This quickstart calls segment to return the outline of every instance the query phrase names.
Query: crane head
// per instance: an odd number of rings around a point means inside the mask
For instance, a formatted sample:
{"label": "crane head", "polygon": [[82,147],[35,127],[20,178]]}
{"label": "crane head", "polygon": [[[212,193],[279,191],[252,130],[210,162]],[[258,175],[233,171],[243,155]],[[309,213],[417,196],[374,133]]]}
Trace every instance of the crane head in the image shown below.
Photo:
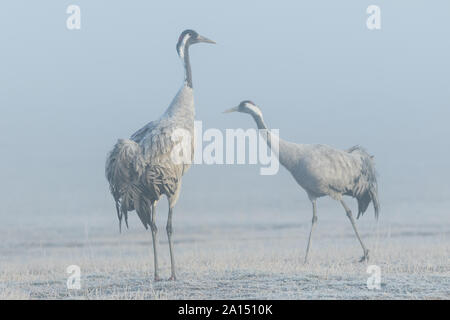
{"label": "crane head", "polygon": [[237,106],[230,109],[225,110],[223,113],[225,113],[238,112],[252,114],[250,115],[261,117],[262,119],[262,114],[261,110],[257,107],[255,103],[249,100],[244,100]]}
{"label": "crane head", "polygon": [[208,43],[215,44],[215,42],[203,36],[199,35],[196,31],[189,29],[187,29],[180,34],[176,47],[179,54],[179,55],[183,55],[186,48],[192,44],[201,43]]}

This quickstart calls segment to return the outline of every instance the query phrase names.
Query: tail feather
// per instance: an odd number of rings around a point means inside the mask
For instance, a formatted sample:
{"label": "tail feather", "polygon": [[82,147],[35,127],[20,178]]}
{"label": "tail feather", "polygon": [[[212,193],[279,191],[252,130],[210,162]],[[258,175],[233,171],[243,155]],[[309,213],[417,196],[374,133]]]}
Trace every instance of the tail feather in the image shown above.
{"label": "tail feather", "polygon": [[145,162],[142,156],[142,152],[140,146],[134,141],[123,139],[119,139],[110,153],[107,158],[105,170],[106,177],[110,185],[110,189],[116,203],[116,209],[119,222],[119,230],[121,233],[122,218],[123,218],[128,229],[128,211],[134,211],[138,188],[137,184],[140,177],[143,173],[145,169]]}
{"label": "tail feather", "polygon": [[115,201],[117,214],[119,222],[119,232],[121,233],[122,217],[122,213],[120,211],[120,204],[118,200]]}
{"label": "tail feather", "polygon": [[375,217],[378,221],[380,206],[378,196],[378,192],[377,175],[374,164],[373,157],[365,151],[365,149],[359,146],[355,146],[346,151],[350,153],[358,153],[361,157],[362,161],[361,176],[360,183],[357,189],[359,191],[354,193],[358,201],[358,213],[357,218],[363,215],[369,206],[370,202],[373,202]]}
{"label": "tail feather", "polygon": [[364,214],[368,207],[371,201],[371,198],[369,192],[365,192],[363,195],[357,198],[358,204],[358,212],[357,219]]}
{"label": "tail feather", "polygon": [[375,216],[375,217],[377,221],[379,217],[380,203],[379,205],[378,193],[376,189],[374,190],[370,189],[370,194],[374,208]]}
{"label": "tail feather", "polygon": [[146,201],[142,201],[138,207],[136,207],[136,212],[141,221],[145,228],[146,230],[150,226],[150,222],[151,208]]}
{"label": "tail feather", "polygon": [[128,221],[128,212],[125,208],[125,210],[123,210],[123,214],[125,222],[127,229],[129,228]]}
{"label": "tail feather", "polygon": [[371,202],[372,202],[374,209],[374,214],[377,221],[379,217],[380,206],[379,202],[377,189],[376,186],[370,186],[368,190],[361,196],[357,197],[358,203],[358,212],[357,219],[364,214],[368,207],[370,203]]}
{"label": "tail feather", "polygon": [[169,197],[173,196],[176,192],[180,181],[178,177],[179,174],[176,169],[169,166],[163,166],[157,163],[152,164],[145,160],[142,148],[139,144],[131,140],[119,139],[107,158],[105,171],[106,177],[110,185],[110,189],[116,203],[117,214],[119,221],[119,231],[121,232],[122,221],[123,217],[126,225],[128,229],[128,212],[135,210],[142,223],[147,230],[151,224],[150,220],[151,208],[151,204],[158,200],[164,194]]}

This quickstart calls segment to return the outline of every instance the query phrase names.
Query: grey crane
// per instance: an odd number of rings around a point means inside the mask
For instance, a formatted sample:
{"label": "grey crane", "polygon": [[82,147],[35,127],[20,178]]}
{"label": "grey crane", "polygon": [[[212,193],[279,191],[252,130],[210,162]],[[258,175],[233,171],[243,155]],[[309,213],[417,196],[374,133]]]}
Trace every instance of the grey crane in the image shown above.
{"label": "grey crane", "polygon": [[192,30],[186,30],[181,33],[176,47],[177,52],[183,63],[185,72],[185,82],[165,112],[158,120],[150,122],[132,135],[130,139],[119,139],[107,157],[105,171],[116,206],[120,230],[123,216],[128,228],[128,212],[135,210],[146,230],[150,226],[152,234],[154,259],[154,277],[156,281],[160,280],[158,266],[158,245],[156,219],[156,205],[163,194],[168,198],[169,208],[166,230],[168,238],[171,262],[171,276],[169,280],[175,280],[176,276],[172,237],[172,221],[173,209],[178,199],[180,193],[182,178],[190,166],[191,161],[174,161],[174,151],[179,148],[181,141],[176,132],[181,130],[192,137],[188,150],[180,147],[180,153],[190,154],[190,160],[194,157],[194,106],[192,76],[189,55],[189,46],[198,43],[216,43]]}
{"label": "grey crane", "polygon": [[[282,140],[271,133],[264,122],[261,110],[251,101],[245,100],[236,107],[224,111],[224,113],[239,112],[250,114],[254,119],[261,134],[267,143],[278,156],[280,162],[292,175],[296,181],[306,192],[312,204],[313,214],[311,227],[305,257],[307,263],[313,230],[317,221],[316,204],[316,199],[327,195],[340,202],[344,208],[363,250],[364,254],[360,261],[368,261],[368,251],[359,234],[351,211],[343,199],[343,195],[352,196],[358,200],[358,218],[364,213],[371,201],[374,207],[375,216],[378,220],[379,210],[378,190],[373,158],[361,146],[355,146],[347,150],[340,150],[323,144],[298,144]],[[278,144],[273,143],[276,139]]]}

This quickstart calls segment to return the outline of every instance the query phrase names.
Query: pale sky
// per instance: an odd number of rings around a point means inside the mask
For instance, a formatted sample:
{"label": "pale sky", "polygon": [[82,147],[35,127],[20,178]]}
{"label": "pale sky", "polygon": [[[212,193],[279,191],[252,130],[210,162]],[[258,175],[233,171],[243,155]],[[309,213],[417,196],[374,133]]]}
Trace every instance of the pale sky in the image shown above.
{"label": "pale sky", "polygon": [[[300,143],[324,143],[343,149],[359,143],[375,156],[378,171],[381,197],[385,202],[406,201],[413,207],[415,201],[439,202],[449,198],[450,116],[450,43],[450,2],[444,1],[371,0],[334,1],[158,1],[36,1],[6,0],[0,6],[0,105],[1,109],[0,124],[0,198],[2,215],[68,214],[104,212],[113,208],[104,174],[104,160],[117,138],[126,138],[146,123],[160,116],[182,84],[184,71],[174,48],[180,32],[189,27],[216,41],[217,45],[195,45],[191,50],[197,119],[203,121],[204,128],[247,128],[255,126],[253,120],[244,114],[222,115],[222,111],[236,105],[242,100],[251,99],[260,106],[269,127],[278,129],[284,139]],[[306,195],[282,168],[276,177],[261,177],[257,166],[194,166],[184,180],[184,188],[178,206],[193,210],[211,210],[241,206],[268,208],[286,200],[282,207],[294,211],[297,202],[308,202]],[[81,30],[69,31],[66,27],[66,7],[75,3],[81,7]],[[381,7],[381,30],[371,31],[366,28],[366,9],[371,3]]]}

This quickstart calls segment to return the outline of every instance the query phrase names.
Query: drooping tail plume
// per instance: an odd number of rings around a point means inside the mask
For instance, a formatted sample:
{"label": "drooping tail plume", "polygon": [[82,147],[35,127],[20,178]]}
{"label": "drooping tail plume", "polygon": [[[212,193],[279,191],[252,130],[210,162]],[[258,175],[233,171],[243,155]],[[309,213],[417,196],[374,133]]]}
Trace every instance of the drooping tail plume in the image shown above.
{"label": "drooping tail plume", "polygon": [[144,172],[145,168],[145,164],[140,146],[135,141],[120,138],[108,156],[106,161],[105,174],[110,185],[110,189],[116,204],[117,215],[119,220],[119,229],[121,232],[121,226],[122,218],[124,218],[128,229],[128,211],[132,211],[135,207],[135,203],[138,199],[139,179]]}
{"label": "drooping tail plume", "polygon": [[361,174],[363,179],[360,179],[358,186],[357,192],[354,193],[358,201],[358,213],[357,218],[363,215],[371,202],[373,203],[375,218],[378,220],[380,208],[378,193],[377,175],[374,163],[373,158],[363,147],[359,146],[355,146],[347,150],[347,152],[352,153],[358,153],[361,157],[362,161]]}

